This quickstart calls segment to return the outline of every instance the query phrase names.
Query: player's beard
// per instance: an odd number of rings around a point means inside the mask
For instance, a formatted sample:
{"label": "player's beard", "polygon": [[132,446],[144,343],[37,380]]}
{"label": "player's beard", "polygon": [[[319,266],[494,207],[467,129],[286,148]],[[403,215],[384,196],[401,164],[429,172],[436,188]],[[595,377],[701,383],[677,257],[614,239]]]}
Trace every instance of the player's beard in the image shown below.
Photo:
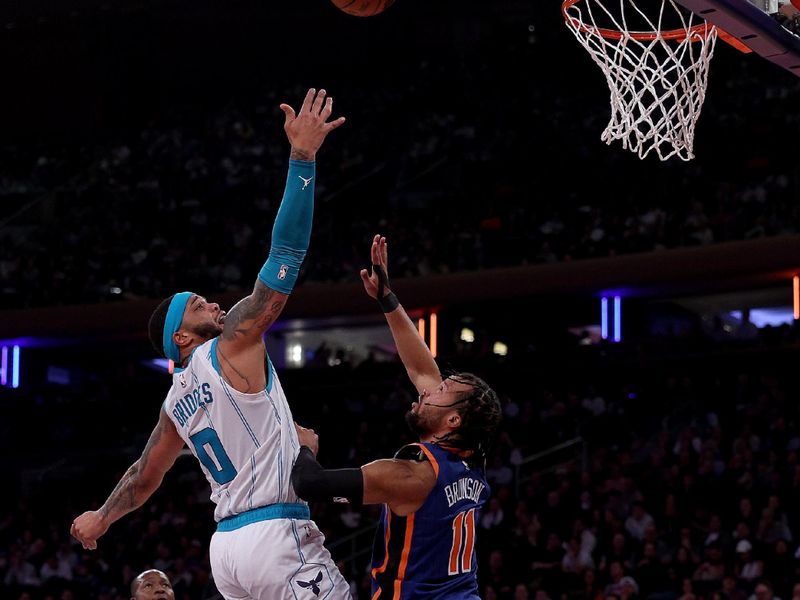
{"label": "player's beard", "polygon": [[407,425],[412,432],[413,433],[418,436],[422,436],[426,431],[423,421],[419,413],[409,410],[405,415],[405,420]]}
{"label": "player's beard", "polygon": [[222,334],[224,328],[220,325],[215,323],[204,323],[196,326],[192,329],[195,334],[207,340],[209,340]]}

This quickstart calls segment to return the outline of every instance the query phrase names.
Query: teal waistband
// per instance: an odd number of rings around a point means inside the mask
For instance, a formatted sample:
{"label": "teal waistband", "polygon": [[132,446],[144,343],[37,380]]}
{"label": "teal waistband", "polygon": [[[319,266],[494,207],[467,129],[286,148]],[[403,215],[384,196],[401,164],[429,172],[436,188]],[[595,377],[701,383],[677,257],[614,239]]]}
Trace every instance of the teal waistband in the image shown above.
{"label": "teal waistband", "polygon": [[227,532],[232,531],[253,523],[262,521],[278,519],[295,519],[310,520],[310,512],[309,508],[306,504],[292,503],[281,503],[264,506],[222,519],[218,524],[217,529],[218,532]]}

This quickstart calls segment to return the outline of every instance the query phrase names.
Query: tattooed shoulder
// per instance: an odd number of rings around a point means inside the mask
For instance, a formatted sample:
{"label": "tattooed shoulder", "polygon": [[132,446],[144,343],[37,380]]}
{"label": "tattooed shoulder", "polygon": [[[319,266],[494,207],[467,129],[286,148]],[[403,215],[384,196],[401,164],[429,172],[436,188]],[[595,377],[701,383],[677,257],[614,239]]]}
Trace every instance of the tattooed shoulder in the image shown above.
{"label": "tattooed shoulder", "polygon": [[240,336],[257,335],[266,330],[278,317],[288,297],[264,285],[258,280],[252,294],[238,302],[227,314],[222,335],[223,339],[230,340]]}

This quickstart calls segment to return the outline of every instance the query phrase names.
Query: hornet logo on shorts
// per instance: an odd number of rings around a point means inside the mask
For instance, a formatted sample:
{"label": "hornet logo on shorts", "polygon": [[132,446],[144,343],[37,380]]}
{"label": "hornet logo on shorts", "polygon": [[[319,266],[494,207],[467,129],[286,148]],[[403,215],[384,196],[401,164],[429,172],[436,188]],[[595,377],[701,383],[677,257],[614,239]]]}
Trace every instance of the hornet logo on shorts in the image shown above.
{"label": "hornet logo on shorts", "polygon": [[320,570],[316,577],[312,580],[306,582],[304,581],[298,581],[296,582],[300,587],[305,588],[311,588],[311,591],[316,595],[314,596],[319,596],[320,592],[320,588],[318,584],[322,581],[323,575]]}
{"label": "hornet logo on shorts", "polygon": [[286,278],[289,266],[285,265],[281,265],[278,275],[278,279],[283,280]]}

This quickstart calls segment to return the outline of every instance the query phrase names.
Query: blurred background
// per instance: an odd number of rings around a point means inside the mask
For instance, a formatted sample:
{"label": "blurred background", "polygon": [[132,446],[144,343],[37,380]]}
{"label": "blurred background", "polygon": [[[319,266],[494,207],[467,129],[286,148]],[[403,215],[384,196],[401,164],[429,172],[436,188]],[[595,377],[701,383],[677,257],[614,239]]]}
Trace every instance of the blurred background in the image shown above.
{"label": "blurred background", "polygon": [[[85,552],[68,537],[69,523],[81,511],[99,506],[146,443],[171,379],[146,340],[146,319],[161,297],[190,288],[227,307],[249,292],[265,257],[289,156],[278,103],[299,105],[307,87],[326,87],[347,124],[329,137],[319,156],[314,233],[299,285],[266,341],[297,420],[321,434],[320,462],[329,467],[352,466],[390,455],[410,439],[402,418],[414,397],[379,309],[362,291],[359,278],[374,232],[388,236],[393,286],[445,370],[471,370],[493,384],[505,403],[502,430],[487,467],[493,498],[479,519],[479,579],[483,599],[800,599],[800,437],[797,374],[800,311],[797,131],[798,79],[769,63],[718,45],[692,162],[641,160],[599,140],[610,111],[604,78],[562,23],[558,2],[401,0],[378,18],[347,17],[326,0],[298,0],[284,4],[246,0],[10,1],[0,5],[0,468],[0,598],[15,600],[123,599],[135,574],[150,566],[168,572],[180,600],[218,597],[210,577],[208,542],[214,526],[208,487],[193,457],[180,458],[148,505],[114,525],[94,553]],[[319,505],[312,510],[357,598],[369,598],[368,560],[378,509]]]}

